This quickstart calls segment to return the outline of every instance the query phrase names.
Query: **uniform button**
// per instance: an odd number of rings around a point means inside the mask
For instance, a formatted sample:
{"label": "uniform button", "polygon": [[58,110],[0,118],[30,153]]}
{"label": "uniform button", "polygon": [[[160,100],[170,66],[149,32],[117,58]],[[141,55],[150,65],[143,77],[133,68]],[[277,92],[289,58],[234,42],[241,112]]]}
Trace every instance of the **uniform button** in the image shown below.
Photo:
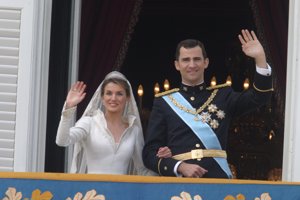
{"label": "uniform button", "polygon": [[200,148],[200,144],[197,143],[195,146],[197,147],[195,148]]}
{"label": "uniform button", "polygon": [[168,171],[166,170],[168,169],[166,165],[164,168],[165,171]]}
{"label": "uniform button", "polygon": [[189,98],[191,99],[190,100],[194,101],[195,99],[195,97],[193,96]]}

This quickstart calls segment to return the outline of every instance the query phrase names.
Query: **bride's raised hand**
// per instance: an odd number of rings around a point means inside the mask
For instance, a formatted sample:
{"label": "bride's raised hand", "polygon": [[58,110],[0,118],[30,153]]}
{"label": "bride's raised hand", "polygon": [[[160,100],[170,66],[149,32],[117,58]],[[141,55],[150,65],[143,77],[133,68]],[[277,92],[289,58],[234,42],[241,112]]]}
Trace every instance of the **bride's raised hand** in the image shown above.
{"label": "bride's raised hand", "polygon": [[86,94],[85,89],[86,89],[86,85],[85,83],[81,81],[78,81],[72,85],[70,89],[66,98],[66,109],[76,106],[85,98]]}

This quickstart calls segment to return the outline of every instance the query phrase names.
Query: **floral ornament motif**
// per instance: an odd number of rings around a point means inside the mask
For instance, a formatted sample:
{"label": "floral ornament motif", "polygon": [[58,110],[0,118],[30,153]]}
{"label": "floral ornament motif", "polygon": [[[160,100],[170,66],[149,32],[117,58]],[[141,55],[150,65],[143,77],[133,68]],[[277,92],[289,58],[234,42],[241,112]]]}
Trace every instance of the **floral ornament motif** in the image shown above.
{"label": "floral ornament motif", "polygon": [[258,197],[255,198],[255,200],[271,200],[272,199],[269,194],[270,193],[265,193],[261,194],[261,197],[260,198]]}
{"label": "floral ornament motif", "polygon": [[217,108],[218,109],[216,105],[214,104],[210,104],[208,107],[208,111],[211,113],[217,112]]}
{"label": "floral ornament motif", "polygon": [[53,196],[51,192],[47,191],[45,191],[45,192],[41,194],[41,191],[37,189],[32,192],[32,196],[31,199],[34,200],[51,200]]}
{"label": "floral ornament motif", "polygon": [[186,192],[185,193],[184,191],[180,193],[180,198],[179,196],[175,196],[171,197],[171,200],[197,200],[202,200],[201,196],[199,195],[195,195],[193,198],[193,199],[192,198],[190,194]]}
{"label": "floral ornament motif", "polygon": [[[47,191],[41,194],[41,191],[37,189],[32,192],[31,200],[51,200],[53,196],[51,192]],[[7,197],[6,197],[1,200],[21,200],[22,198],[22,193],[20,192],[16,192],[16,189],[11,187],[9,187],[5,194],[6,194]]]}
{"label": "floral ornament motif", "polygon": [[219,122],[217,120],[213,119],[212,121],[211,119],[210,125],[213,129],[217,129],[219,126]]}
{"label": "floral ornament motif", "polygon": [[231,195],[227,195],[224,199],[225,200],[245,200],[246,199],[244,195],[242,194],[237,194],[239,195],[235,195],[237,196],[235,197]]}
{"label": "floral ornament motif", "polygon": [[5,192],[6,196],[6,197],[1,200],[21,200],[22,196],[22,193],[20,192],[16,192],[16,189],[12,187],[9,187],[7,191]]}
{"label": "floral ornament motif", "polygon": [[219,119],[224,119],[225,117],[225,112],[221,110],[218,110],[216,114]]}
{"label": "floral ornament motif", "polygon": [[[74,200],[81,200],[83,196],[82,193],[78,192],[79,193],[76,193],[73,199]],[[72,200],[69,196],[66,200]]]}
{"label": "floral ornament motif", "polygon": [[[97,195],[97,194],[96,190],[91,190],[87,192],[83,198],[82,192],[81,194],[80,192],[76,193],[76,194],[73,199],[73,200],[105,200],[105,196],[103,195]],[[72,198],[69,197],[65,200],[72,200]]]}

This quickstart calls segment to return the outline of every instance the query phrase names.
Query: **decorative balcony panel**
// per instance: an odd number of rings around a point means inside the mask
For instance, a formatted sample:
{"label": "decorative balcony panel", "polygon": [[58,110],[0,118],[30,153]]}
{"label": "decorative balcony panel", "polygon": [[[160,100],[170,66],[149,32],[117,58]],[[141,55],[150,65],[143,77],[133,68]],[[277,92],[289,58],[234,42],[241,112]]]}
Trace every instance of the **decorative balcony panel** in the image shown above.
{"label": "decorative balcony panel", "polygon": [[241,200],[247,199],[258,200],[283,199],[295,200],[300,198],[300,183],[277,182],[267,181],[241,180],[215,179],[187,178],[143,176],[115,175],[69,174],[55,173],[24,173],[20,172],[16,173],[6,172],[0,173],[0,198],[10,200],[15,199],[48,200],[52,199],[59,200],[93,200],[162,200]]}

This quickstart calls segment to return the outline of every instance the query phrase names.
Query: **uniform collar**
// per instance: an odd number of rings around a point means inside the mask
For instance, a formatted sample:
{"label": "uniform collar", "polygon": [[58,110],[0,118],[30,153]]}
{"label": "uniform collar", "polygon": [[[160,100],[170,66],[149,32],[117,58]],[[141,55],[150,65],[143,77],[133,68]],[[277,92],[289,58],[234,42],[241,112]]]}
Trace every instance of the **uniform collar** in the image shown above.
{"label": "uniform collar", "polygon": [[192,93],[198,92],[202,91],[206,89],[206,86],[204,82],[200,84],[195,86],[189,86],[182,83],[180,88],[181,90],[191,94]]}

